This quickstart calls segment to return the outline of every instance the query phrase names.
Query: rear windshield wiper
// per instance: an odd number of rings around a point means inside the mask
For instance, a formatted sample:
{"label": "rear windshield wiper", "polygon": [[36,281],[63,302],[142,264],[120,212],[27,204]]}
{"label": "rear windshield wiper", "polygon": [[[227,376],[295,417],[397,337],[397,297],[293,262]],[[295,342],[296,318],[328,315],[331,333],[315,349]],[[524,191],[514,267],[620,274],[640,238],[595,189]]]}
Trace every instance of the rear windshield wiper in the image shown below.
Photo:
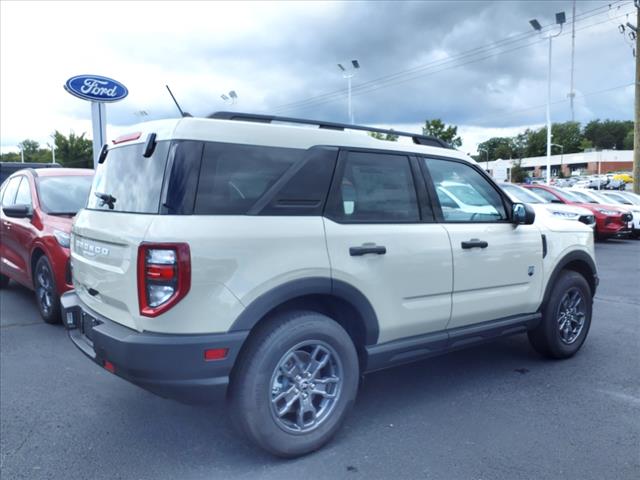
{"label": "rear windshield wiper", "polygon": [[116,202],[116,198],[111,195],[111,194],[99,192],[94,192],[94,195],[99,198],[102,202],[100,206],[103,207],[101,206],[107,205],[111,211],[114,209],[114,203]]}

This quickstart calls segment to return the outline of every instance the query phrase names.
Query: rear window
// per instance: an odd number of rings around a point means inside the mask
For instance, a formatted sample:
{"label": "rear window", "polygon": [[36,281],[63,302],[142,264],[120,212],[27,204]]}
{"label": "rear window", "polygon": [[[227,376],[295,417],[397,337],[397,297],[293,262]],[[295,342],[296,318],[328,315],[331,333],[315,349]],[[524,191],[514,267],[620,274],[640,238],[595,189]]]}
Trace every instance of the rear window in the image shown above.
{"label": "rear window", "polygon": [[148,158],[143,157],[144,144],[137,144],[114,148],[110,150],[104,163],[98,165],[88,202],[87,208],[98,210],[133,213],[146,213],[151,214],[159,212],[160,199],[168,153],[168,142],[158,142],[152,156]]}
{"label": "rear window", "polygon": [[76,176],[43,176],[39,177],[37,187],[41,206],[44,211],[50,214],[75,214],[86,205],[92,183],[93,176],[88,175]]}
{"label": "rear window", "polygon": [[195,214],[246,214],[250,209],[283,175],[293,164],[301,160],[305,154],[305,150],[273,147],[218,143],[205,143],[195,203]]}

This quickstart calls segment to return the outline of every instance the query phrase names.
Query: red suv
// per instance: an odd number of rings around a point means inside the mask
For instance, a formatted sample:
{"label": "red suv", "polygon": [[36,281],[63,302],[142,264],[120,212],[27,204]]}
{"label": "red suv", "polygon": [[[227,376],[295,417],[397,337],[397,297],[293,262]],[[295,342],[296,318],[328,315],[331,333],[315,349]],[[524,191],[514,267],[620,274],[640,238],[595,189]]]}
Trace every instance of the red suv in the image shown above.
{"label": "red suv", "polygon": [[522,185],[522,186],[530,189],[544,198],[554,203],[561,203],[579,206],[591,210],[594,214],[596,221],[595,233],[598,239],[603,239],[617,236],[627,235],[631,232],[628,223],[632,217],[628,212],[616,207],[615,205],[606,205],[589,203],[572,192],[565,190],[538,184]]}
{"label": "red suv", "polygon": [[6,287],[10,279],[35,290],[37,303],[43,319],[48,323],[57,323],[60,319],[60,295],[72,288],[69,261],[70,234],[73,218],[79,210],[85,206],[92,182],[93,169],[42,168],[21,170],[8,177],[0,188],[0,287]]}

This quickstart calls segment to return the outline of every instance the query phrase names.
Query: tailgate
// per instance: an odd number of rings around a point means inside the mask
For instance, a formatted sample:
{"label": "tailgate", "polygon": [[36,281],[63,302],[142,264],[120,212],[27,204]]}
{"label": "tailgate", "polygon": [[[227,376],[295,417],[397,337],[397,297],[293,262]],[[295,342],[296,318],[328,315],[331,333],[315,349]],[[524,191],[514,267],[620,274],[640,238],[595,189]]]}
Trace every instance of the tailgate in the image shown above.
{"label": "tailgate", "polygon": [[142,330],[136,321],[139,315],[137,287],[137,255],[138,247],[154,217],[150,215],[82,210],[74,222],[71,255],[71,261],[74,286],[81,300],[94,311],[114,321],[130,328]]}

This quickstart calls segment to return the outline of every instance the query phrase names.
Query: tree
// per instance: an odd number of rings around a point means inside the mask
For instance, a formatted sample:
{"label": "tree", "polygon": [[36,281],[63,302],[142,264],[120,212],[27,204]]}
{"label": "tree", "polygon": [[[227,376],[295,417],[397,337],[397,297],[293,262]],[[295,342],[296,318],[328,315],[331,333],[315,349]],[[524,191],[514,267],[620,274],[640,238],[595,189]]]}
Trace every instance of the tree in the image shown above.
{"label": "tree", "polygon": [[[507,137],[493,137],[486,141],[479,144],[478,151],[484,150],[488,152],[488,157],[490,161],[500,159],[509,159],[514,157],[516,152],[516,146],[513,138]],[[481,161],[487,159],[483,151],[480,157]]]}
{"label": "tree", "polygon": [[426,120],[422,130],[424,135],[428,135],[436,137],[445,141],[456,147],[460,147],[462,144],[462,139],[457,134],[458,127],[453,125],[445,125],[441,119],[436,119],[432,120]]}
{"label": "tree", "polygon": [[74,132],[70,132],[68,138],[56,130],[54,135],[56,150],[56,160],[62,165],[66,167],[81,168],[93,168],[93,150],[92,141],[85,138],[85,133],[78,136]]}
{"label": "tree", "polygon": [[625,139],[629,130],[633,131],[633,121],[620,121],[606,120],[602,121],[597,119],[588,123],[584,129],[583,136],[592,142],[595,149],[624,149]]}
{"label": "tree", "polygon": [[634,142],[634,133],[633,129],[630,129],[624,139],[623,144],[625,150],[633,150]]}
{"label": "tree", "polygon": [[511,169],[511,182],[516,183],[523,183],[528,175],[527,171],[521,166],[521,160],[519,159],[514,161]]}
{"label": "tree", "polygon": [[379,140],[392,141],[397,141],[398,139],[398,135],[391,133],[384,134],[379,132],[369,132],[369,135],[374,138]]}
{"label": "tree", "polygon": [[[552,124],[552,143],[562,145],[564,148],[563,152],[567,154],[570,153],[577,153],[583,150],[580,149],[582,139],[582,135],[579,122],[574,122],[568,121],[568,122]],[[545,130],[545,136],[546,134],[546,128]]]}

